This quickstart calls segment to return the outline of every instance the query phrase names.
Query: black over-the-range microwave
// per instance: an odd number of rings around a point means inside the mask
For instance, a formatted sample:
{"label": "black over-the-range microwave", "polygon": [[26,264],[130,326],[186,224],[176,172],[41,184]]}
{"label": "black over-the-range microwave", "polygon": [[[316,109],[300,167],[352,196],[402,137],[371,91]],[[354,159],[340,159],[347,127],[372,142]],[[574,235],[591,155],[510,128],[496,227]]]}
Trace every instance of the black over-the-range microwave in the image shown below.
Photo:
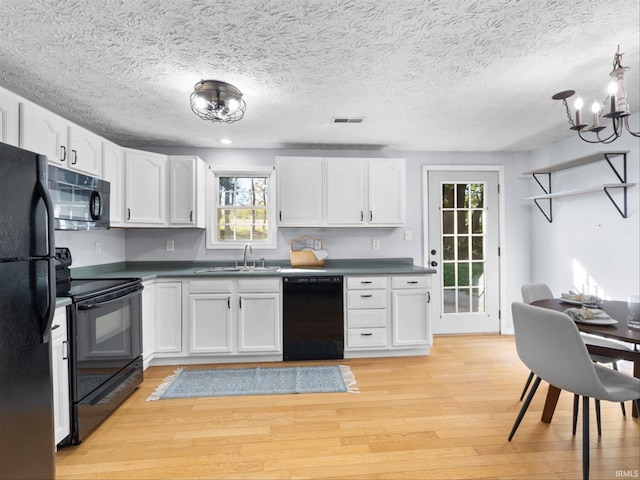
{"label": "black over-the-range microwave", "polygon": [[49,165],[48,170],[48,187],[54,206],[55,230],[81,230],[104,229],[110,228],[109,218],[110,208],[110,186],[109,182],[87,175]]}

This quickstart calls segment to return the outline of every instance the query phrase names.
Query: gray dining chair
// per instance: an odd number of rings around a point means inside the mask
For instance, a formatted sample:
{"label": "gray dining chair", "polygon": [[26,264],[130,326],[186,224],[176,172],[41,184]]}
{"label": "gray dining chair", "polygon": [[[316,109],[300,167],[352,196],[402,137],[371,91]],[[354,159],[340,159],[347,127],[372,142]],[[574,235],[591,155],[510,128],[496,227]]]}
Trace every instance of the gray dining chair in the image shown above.
{"label": "gray dining chair", "polygon": [[513,302],[512,309],[517,354],[536,377],[532,387],[518,415],[508,438],[511,441],[542,379],[559,388],[573,393],[583,398],[582,416],[582,456],[583,478],[588,480],[589,472],[589,399],[594,398],[596,402],[603,401],[622,402],[632,400],[640,408],[640,379],[622,373],[593,362],[577,327],[572,319],[564,313],[518,302]]}
{"label": "gray dining chair", "polygon": [[[553,299],[554,295],[548,285],[544,283],[531,283],[522,285],[521,290],[523,302],[527,304],[540,300]],[[586,345],[599,346],[615,349],[632,351],[632,348],[622,343],[602,337],[580,332],[583,340]],[[609,357],[594,354],[590,354],[592,360],[596,362],[606,364],[611,363],[614,370],[618,370],[617,362],[623,359],[619,358]],[[531,371],[521,394],[520,399],[522,401],[534,377]],[[622,401],[621,408],[623,416],[626,416],[626,411],[624,403]],[[577,407],[574,410],[574,433],[576,423]],[[596,411],[599,418],[599,412],[596,405]],[[598,422],[598,427],[600,432],[600,426]]]}

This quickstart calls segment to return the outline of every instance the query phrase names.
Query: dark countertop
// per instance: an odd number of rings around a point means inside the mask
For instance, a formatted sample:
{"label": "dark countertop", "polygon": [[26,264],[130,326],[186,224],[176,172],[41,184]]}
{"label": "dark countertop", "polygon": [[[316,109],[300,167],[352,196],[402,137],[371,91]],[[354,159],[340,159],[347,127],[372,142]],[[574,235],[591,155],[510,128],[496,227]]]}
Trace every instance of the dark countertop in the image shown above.
{"label": "dark countertop", "polygon": [[217,261],[205,262],[124,262],[71,269],[72,278],[97,278],[138,277],[145,281],[153,280],[157,278],[175,278],[252,277],[275,276],[280,277],[317,275],[321,276],[338,275],[392,275],[401,274],[423,275],[436,273],[435,269],[414,265],[412,258],[393,258],[389,259],[334,259],[325,261],[325,267],[292,268],[289,261],[268,261],[266,266],[281,266],[281,271],[271,271],[235,272],[231,271],[197,272],[208,267],[234,267],[234,262]]}

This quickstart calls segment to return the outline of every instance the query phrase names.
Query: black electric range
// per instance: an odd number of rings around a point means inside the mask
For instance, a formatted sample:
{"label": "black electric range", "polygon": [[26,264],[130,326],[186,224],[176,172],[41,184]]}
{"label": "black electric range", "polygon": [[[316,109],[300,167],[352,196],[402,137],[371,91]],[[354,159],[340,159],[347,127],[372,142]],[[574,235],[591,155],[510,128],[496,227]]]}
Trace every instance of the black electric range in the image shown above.
{"label": "black electric range", "polygon": [[142,348],[142,321],[141,298],[143,288],[141,278],[119,278],[73,279],[70,274],[71,254],[67,248],[56,248],[56,289],[58,297],[70,297],[72,302],[68,309],[70,398],[71,402],[71,435],[62,443],[78,444],[139,387],[143,379]]}

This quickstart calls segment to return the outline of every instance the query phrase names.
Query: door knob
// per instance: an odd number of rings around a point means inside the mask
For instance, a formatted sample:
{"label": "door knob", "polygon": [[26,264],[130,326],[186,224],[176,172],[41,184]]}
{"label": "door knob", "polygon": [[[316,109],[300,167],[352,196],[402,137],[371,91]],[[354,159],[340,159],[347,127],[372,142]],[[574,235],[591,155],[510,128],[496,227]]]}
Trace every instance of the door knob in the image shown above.
{"label": "door knob", "polygon": [[431,261],[430,265],[433,267],[435,267],[439,264],[435,261]]}

